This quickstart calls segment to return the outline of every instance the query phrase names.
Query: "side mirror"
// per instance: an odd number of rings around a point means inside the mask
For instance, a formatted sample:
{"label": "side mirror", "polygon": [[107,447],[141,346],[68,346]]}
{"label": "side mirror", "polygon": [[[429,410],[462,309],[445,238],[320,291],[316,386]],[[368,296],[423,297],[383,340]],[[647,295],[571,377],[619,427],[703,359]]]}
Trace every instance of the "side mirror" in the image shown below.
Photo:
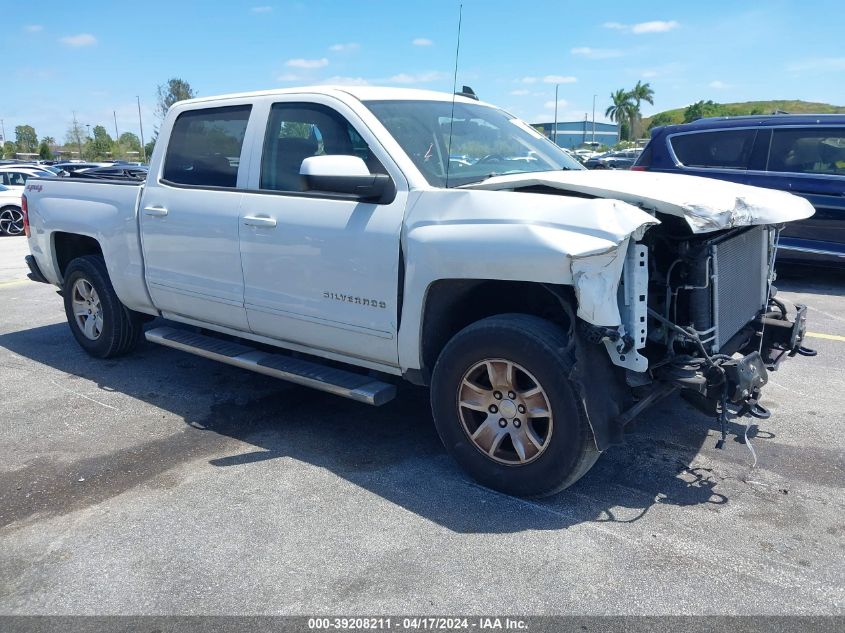
{"label": "side mirror", "polygon": [[349,155],[322,155],[309,157],[303,160],[300,170],[300,174],[305,180],[309,190],[351,195],[361,200],[376,200],[381,201],[392,191],[392,182],[389,176],[385,174],[371,174],[365,163],[360,157]]}

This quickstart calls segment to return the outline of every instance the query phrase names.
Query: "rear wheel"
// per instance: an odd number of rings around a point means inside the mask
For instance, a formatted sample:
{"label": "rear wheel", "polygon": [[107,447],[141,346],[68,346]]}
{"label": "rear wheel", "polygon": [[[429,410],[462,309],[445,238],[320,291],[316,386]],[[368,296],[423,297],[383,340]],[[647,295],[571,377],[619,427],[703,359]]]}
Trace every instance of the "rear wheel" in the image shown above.
{"label": "rear wheel", "polygon": [[64,274],[63,293],[66,314],[72,332],[77,341],[90,355],[101,358],[108,358],[126,354],[137,346],[142,334],[142,320],[141,315],[125,307],[118,298],[110,281],[103,257],[95,255],[89,255],[72,260]]}
{"label": "rear wheel", "polygon": [[21,208],[14,206],[7,206],[0,209],[0,234],[17,235],[22,234],[24,230],[23,221],[23,214]]}
{"label": "rear wheel", "polygon": [[591,468],[599,456],[581,405],[568,378],[574,361],[566,333],[554,324],[530,315],[510,314],[483,319],[459,332],[444,349],[435,367],[431,393],[432,409],[437,430],[448,451],[470,475],[486,486],[510,494],[525,496],[542,496],[555,493],[573,484]]}

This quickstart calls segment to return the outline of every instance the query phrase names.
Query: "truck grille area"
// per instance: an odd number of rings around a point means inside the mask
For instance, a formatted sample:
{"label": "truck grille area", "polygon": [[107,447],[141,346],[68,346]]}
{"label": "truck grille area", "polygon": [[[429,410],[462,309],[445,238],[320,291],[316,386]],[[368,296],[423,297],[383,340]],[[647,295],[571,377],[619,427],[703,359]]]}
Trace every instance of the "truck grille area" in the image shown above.
{"label": "truck grille area", "polygon": [[767,302],[768,250],[769,233],[766,227],[757,227],[740,233],[715,239],[703,250],[696,277],[702,282],[710,280],[707,288],[701,287],[693,291],[690,302],[691,318],[703,341],[712,352],[719,352],[725,343],[758,315]]}

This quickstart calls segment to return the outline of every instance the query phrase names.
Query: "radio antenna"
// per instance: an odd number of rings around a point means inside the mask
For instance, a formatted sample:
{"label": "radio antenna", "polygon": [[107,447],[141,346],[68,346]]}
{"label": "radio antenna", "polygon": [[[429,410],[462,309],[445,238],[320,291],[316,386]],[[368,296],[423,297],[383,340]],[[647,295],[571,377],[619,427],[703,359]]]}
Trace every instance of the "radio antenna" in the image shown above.
{"label": "radio antenna", "polygon": [[454,70],[452,102],[451,107],[449,136],[447,150],[446,175],[446,187],[448,190],[449,184],[449,174],[451,158],[451,151],[455,104],[458,66],[460,46],[462,15],[462,3],[459,6],[459,14],[456,49]]}

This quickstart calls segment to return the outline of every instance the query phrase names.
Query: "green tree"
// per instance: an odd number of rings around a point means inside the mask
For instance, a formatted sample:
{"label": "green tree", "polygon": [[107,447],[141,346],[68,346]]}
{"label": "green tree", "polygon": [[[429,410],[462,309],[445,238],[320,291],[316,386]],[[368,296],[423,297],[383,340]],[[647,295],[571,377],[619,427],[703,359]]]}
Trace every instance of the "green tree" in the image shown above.
{"label": "green tree", "polygon": [[95,159],[103,159],[107,158],[112,154],[114,142],[103,125],[96,125],[93,130],[93,137],[90,150]]}
{"label": "green tree", "polygon": [[141,151],[141,143],[139,137],[133,133],[129,132],[125,132],[119,136],[118,142],[121,146],[126,148],[130,151]]}
{"label": "green tree", "polygon": [[634,88],[631,90],[630,95],[634,105],[633,110],[632,123],[633,133],[635,138],[639,138],[642,134],[642,120],[640,107],[642,102],[646,102],[652,105],[654,104],[654,92],[649,83],[642,83],[639,79]]}
{"label": "green tree", "polygon": [[684,112],[684,123],[688,123],[705,117],[719,116],[725,109],[719,104],[715,103],[711,100],[706,101],[699,101],[687,107]]}
{"label": "green tree", "polygon": [[145,144],[144,148],[146,159],[148,163],[153,153],[154,148],[156,143],[156,139],[154,138]]}
{"label": "green tree", "polygon": [[620,89],[610,94],[612,104],[606,110],[605,115],[617,124],[619,129],[619,141],[623,140],[622,136],[623,130],[623,124],[627,124],[628,132],[630,129],[630,121],[632,117],[634,104],[630,93],[622,89]]}
{"label": "green tree", "polygon": [[17,151],[25,153],[34,153],[37,149],[39,144],[37,135],[35,129],[29,125],[21,125],[15,127],[15,132]]}
{"label": "green tree", "polygon": [[178,101],[189,99],[194,97],[195,93],[188,82],[180,78],[171,78],[164,84],[157,86],[157,96],[156,115],[160,122],[164,120],[165,115],[171,106]]}
{"label": "green tree", "polygon": [[38,151],[39,157],[44,160],[48,160],[52,159],[53,155],[49,144],[44,140],[42,140],[39,146]]}
{"label": "green tree", "polygon": [[16,145],[11,141],[6,141],[3,145],[3,154],[4,158],[11,159],[9,158],[14,158],[17,150]]}
{"label": "green tree", "polygon": [[673,122],[671,114],[667,112],[662,112],[655,115],[650,121],[648,129],[650,130],[656,127],[668,125]]}

